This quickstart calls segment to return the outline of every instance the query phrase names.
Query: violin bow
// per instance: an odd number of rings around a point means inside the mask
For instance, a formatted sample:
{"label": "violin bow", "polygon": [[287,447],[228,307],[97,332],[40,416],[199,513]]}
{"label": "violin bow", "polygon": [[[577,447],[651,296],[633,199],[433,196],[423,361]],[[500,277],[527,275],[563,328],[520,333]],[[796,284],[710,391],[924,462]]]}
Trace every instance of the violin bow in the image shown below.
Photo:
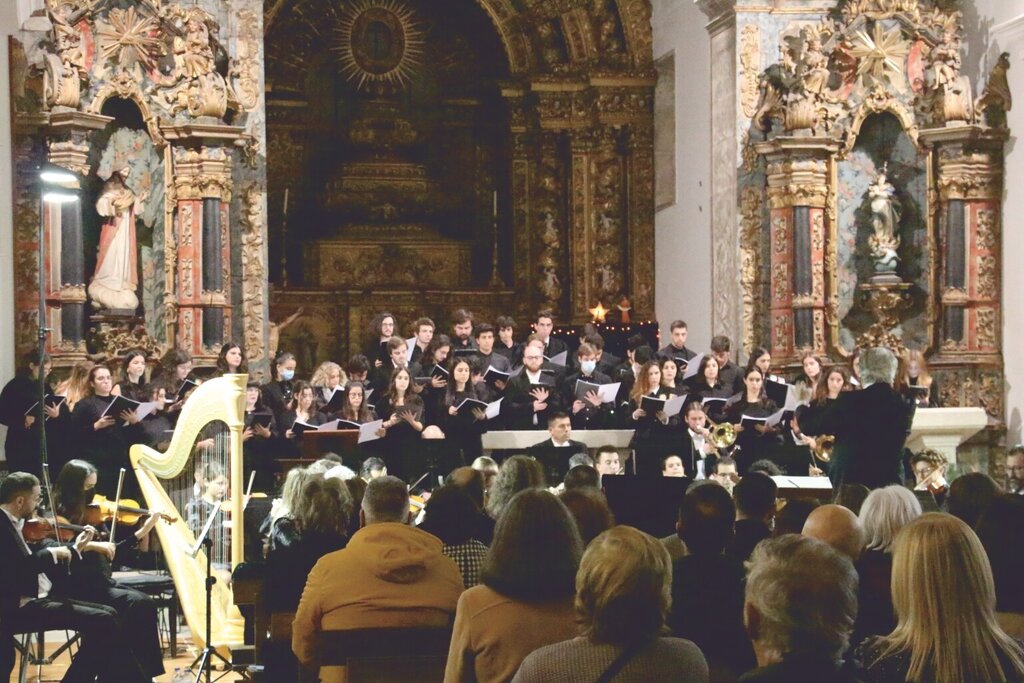
{"label": "violin bow", "polygon": [[255,470],[250,473],[250,475],[246,490],[243,500],[243,511],[247,506],[251,496],[251,492],[254,484],[254,480],[256,472]]}
{"label": "violin bow", "polygon": [[123,484],[126,472],[125,468],[120,468],[119,477],[115,501],[109,538],[109,543],[116,544],[115,538],[117,529],[118,519],[118,515]]}
{"label": "violin bow", "polygon": [[[49,509],[51,516],[51,522],[53,526],[56,542],[61,543],[60,528],[56,511],[56,504],[51,486],[49,474],[49,468],[48,463],[44,461],[42,464],[42,472],[44,485],[46,489],[49,502]],[[68,571],[71,569],[65,566]]]}

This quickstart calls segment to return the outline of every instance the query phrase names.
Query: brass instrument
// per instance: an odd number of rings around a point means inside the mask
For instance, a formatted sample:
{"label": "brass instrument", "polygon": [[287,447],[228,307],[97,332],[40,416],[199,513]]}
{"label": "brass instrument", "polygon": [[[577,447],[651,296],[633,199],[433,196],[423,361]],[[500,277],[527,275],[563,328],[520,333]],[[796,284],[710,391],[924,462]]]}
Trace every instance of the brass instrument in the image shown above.
{"label": "brass instrument", "polygon": [[737,433],[733,424],[727,422],[715,423],[709,419],[707,421],[710,426],[709,435],[708,439],[717,450],[731,447],[735,442],[737,437]]}
{"label": "brass instrument", "polygon": [[824,463],[830,462],[835,443],[835,435],[825,434],[815,437],[815,446],[810,450],[815,458]]}

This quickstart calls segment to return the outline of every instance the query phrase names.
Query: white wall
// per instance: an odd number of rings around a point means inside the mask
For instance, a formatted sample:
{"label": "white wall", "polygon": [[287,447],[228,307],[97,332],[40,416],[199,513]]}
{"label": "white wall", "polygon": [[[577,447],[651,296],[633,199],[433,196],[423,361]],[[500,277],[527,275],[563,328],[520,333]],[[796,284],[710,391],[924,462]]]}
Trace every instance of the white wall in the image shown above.
{"label": "white wall", "polygon": [[710,182],[711,166],[711,115],[709,99],[712,95],[710,79],[710,39],[705,27],[707,19],[692,0],[653,0],[653,48],[655,60],[669,52],[675,52],[676,203],[659,211],[655,216],[656,239],[656,313],[661,326],[663,342],[667,342],[670,322],[680,317],[689,325],[689,348],[707,350],[713,332],[711,328],[711,287],[712,283]]}
{"label": "white wall", "polygon": [[1024,335],[1024,308],[1019,303],[1020,294],[1024,289],[1024,269],[1013,267],[1024,259],[1024,197],[1024,148],[1020,143],[1024,136],[1024,0],[976,0],[964,4],[964,22],[967,50],[963,70],[979,88],[983,86],[993,65],[1001,52],[1010,52],[1011,68],[1008,75],[1011,92],[1017,101],[1007,117],[1011,136],[1006,146],[1005,182],[1003,220],[1003,340],[1006,392],[1007,443],[1013,444],[1022,441],[1022,409],[1024,405],[1024,357],[1021,352]]}

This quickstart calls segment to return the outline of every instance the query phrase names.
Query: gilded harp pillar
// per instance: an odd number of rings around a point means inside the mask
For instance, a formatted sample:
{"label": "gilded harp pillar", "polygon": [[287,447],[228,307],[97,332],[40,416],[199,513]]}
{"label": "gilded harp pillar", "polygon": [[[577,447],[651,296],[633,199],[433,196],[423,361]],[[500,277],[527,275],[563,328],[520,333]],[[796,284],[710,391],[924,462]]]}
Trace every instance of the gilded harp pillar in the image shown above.
{"label": "gilded harp pillar", "polygon": [[197,148],[176,148],[173,155],[175,197],[177,309],[177,345],[192,354],[193,358],[204,363],[214,363],[226,332],[231,329],[229,300],[230,264],[228,209],[230,204],[231,180],[230,160],[225,148],[204,146]]}
{"label": "gilded harp pillar", "polygon": [[938,278],[939,303],[937,312],[940,350],[943,356],[969,356],[982,361],[987,355],[998,361],[1001,326],[1000,300],[1001,280],[1000,250],[1003,183],[1003,146],[1008,134],[1003,130],[991,130],[972,125],[921,131],[921,138],[931,145],[935,193],[938,199],[937,214],[938,237],[943,256]]}
{"label": "gilded harp pillar", "polygon": [[777,138],[757,146],[758,153],[766,156],[770,223],[770,336],[773,361],[784,363],[797,361],[800,351],[809,350],[824,356],[826,335],[826,291],[824,265],[826,253],[827,217],[826,207],[829,194],[831,159],[838,149],[838,142],[823,138]]}

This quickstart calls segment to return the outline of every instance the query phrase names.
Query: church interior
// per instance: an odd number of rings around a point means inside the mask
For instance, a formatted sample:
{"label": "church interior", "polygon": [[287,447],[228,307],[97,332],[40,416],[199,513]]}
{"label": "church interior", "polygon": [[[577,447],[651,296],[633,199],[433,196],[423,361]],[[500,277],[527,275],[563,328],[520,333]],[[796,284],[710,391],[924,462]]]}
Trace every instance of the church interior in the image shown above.
{"label": "church interior", "polygon": [[[542,340],[546,368],[549,336],[567,343],[570,375],[581,338],[598,331],[607,354],[634,358],[633,340],[670,350],[681,319],[686,350],[728,357],[741,370],[770,355],[763,381],[795,382],[808,359],[854,371],[867,349],[883,348],[924,368],[931,389],[907,428],[906,450],[937,449],[949,478],[980,472],[1008,491],[1024,477],[1012,453],[1023,437],[1024,358],[1013,351],[1024,334],[1024,308],[1013,303],[1024,289],[1024,229],[1013,227],[1024,213],[1024,150],[1015,150],[1024,110],[1012,97],[1024,92],[1024,0],[4,0],[0,8],[0,291],[0,386],[14,380],[32,353],[45,350],[54,385],[87,364],[118,369],[139,351],[149,376],[180,352],[199,382],[192,411],[167,430],[162,449],[132,445],[129,468],[145,469],[130,492],[147,508],[186,510],[166,481],[200,480],[200,465],[184,463],[206,440],[223,450],[224,510],[245,517],[254,480],[240,458],[246,387],[237,372],[260,384],[310,377],[327,362],[350,372],[353,355],[367,354],[371,379],[396,338],[408,339],[411,360],[421,319],[456,343],[463,309],[475,323],[515,320],[515,343],[526,343],[536,320],[551,323]],[[202,566],[170,568],[194,646],[203,647]],[[238,608],[219,606],[212,641],[225,656],[243,631]],[[216,552],[233,569],[248,555],[239,530]],[[483,449],[525,449],[527,441],[483,434]],[[154,527],[165,547],[179,524],[192,544],[199,535],[182,520]],[[115,470],[99,466],[100,491],[117,483]],[[614,443],[624,452],[636,444],[640,428]],[[243,365],[223,361],[230,346],[242,351]],[[394,399],[394,376],[375,390]],[[220,399],[205,390],[210,382],[226,382]],[[231,603],[230,590],[218,586],[215,602]],[[256,505],[268,515],[274,488]],[[712,667],[710,681],[733,679]]]}

